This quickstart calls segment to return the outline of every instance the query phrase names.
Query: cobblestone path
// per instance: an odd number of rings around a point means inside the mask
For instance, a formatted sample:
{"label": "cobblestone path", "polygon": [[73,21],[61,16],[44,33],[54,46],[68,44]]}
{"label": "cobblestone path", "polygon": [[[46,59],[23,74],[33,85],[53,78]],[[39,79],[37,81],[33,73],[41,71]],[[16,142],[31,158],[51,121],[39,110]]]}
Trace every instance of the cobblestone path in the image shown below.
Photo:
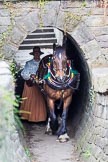
{"label": "cobblestone path", "polygon": [[25,123],[24,122],[25,132],[25,139],[30,152],[32,157],[32,161],[35,162],[78,162],[76,161],[81,162],[78,157],[77,153],[75,153],[75,142],[73,138],[71,136],[69,141],[65,143],[59,143],[57,140],[57,136],[51,135],[49,135],[45,134],[45,125],[41,124]]}

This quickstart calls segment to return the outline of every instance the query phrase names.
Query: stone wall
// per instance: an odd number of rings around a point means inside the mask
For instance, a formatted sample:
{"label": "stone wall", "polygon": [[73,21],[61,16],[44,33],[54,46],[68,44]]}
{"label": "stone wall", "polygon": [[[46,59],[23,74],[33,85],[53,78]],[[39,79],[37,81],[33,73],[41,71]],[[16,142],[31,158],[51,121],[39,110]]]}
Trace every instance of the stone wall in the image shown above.
{"label": "stone wall", "polygon": [[[15,121],[14,118],[13,109],[13,105],[15,100],[14,93],[14,85],[13,80],[11,74],[9,70],[9,66],[6,62],[2,61],[0,61],[0,69],[3,69],[1,70],[0,71],[0,161],[3,162],[13,162],[11,161],[18,162],[28,162],[30,161],[26,154],[25,150],[24,149],[24,145],[26,148],[26,146],[23,141],[25,140],[22,137],[22,133]],[[20,137],[19,135],[20,132]]]}
{"label": "stone wall", "polygon": [[0,36],[3,41],[1,42],[2,48],[1,52],[5,57],[7,59],[12,59],[17,51],[19,46],[26,36],[33,31],[40,27],[40,25],[47,26],[52,26],[60,29],[67,32],[75,41],[83,56],[88,66],[90,74],[90,80],[92,84],[90,90],[90,98],[82,117],[75,136],[77,143],[78,149],[81,155],[85,161],[90,162],[107,162],[108,160],[108,113],[108,9],[104,10],[104,8],[98,8],[96,2],[87,2],[83,3],[76,1],[72,2],[68,1],[53,1],[51,2],[46,2],[45,4],[41,4],[37,2],[23,2],[19,3],[9,4],[5,6],[2,3],[0,6]]}
{"label": "stone wall", "polygon": [[[80,154],[84,161],[100,162],[107,162],[108,160],[108,117],[108,90],[106,93],[107,88],[105,83],[108,76],[108,70],[107,68],[95,68],[97,69],[93,69],[93,73],[92,73],[94,80],[94,89],[92,90],[91,97],[92,102],[90,101],[91,103],[87,109],[84,113],[82,117],[83,119],[81,122],[75,137],[77,141],[78,145],[77,149],[80,150]],[[101,76],[98,75],[102,74],[101,75]],[[107,69],[107,72],[104,71],[106,71]]]}

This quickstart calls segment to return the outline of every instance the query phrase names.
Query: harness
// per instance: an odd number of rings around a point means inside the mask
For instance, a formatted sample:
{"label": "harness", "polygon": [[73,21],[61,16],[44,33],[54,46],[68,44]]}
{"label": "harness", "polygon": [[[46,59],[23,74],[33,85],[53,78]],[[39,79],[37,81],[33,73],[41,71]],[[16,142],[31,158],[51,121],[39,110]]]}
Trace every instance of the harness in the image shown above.
{"label": "harness", "polygon": [[47,65],[47,72],[43,77],[43,79],[42,79],[44,83],[45,83],[50,87],[53,89],[58,90],[64,90],[70,88],[74,90],[78,89],[80,79],[80,75],[77,70],[72,69],[71,65],[69,64],[67,64],[67,69],[69,69],[69,72],[67,76],[66,74],[66,80],[63,82],[58,81],[55,76],[52,72],[51,68],[51,64],[49,61],[46,66],[44,65],[45,68]]}

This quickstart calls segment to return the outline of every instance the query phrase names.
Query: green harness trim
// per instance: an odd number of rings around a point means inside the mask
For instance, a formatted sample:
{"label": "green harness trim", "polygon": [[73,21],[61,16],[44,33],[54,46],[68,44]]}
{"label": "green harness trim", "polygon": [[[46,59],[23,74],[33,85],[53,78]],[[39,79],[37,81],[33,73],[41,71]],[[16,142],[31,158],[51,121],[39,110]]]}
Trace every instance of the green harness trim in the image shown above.
{"label": "green harness trim", "polygon": [[42,78],[46,80],[47,79],[51,77],[51,73],[49,72]]}
{"label": "green harness trim", "polygon": [[[70,70],[71,76],[75,77],[73,76],[79,73],[78,72],[77,70],[72,70],[72,67]],[[49,79],[50,79],[51,75],[50,71],[42,78],[46,80]]]}

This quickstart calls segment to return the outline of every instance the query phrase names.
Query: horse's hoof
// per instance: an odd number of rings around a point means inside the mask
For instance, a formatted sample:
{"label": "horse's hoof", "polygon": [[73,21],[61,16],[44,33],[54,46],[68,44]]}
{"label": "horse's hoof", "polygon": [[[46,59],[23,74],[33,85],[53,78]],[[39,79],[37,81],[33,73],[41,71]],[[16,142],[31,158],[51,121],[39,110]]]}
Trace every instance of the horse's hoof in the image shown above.
{"label": "horse's hoof", "polygon": [[61,135],[58,137],[58,141],[62,143],[69,141],[70,138],[69,137],[66,132],[65,134]]}
{"label": "horse's hoof", "polygon": [[45,134],[50,135],[52,135],[52,130],[50,129],[48,130],[47,131],[46,129]]}

